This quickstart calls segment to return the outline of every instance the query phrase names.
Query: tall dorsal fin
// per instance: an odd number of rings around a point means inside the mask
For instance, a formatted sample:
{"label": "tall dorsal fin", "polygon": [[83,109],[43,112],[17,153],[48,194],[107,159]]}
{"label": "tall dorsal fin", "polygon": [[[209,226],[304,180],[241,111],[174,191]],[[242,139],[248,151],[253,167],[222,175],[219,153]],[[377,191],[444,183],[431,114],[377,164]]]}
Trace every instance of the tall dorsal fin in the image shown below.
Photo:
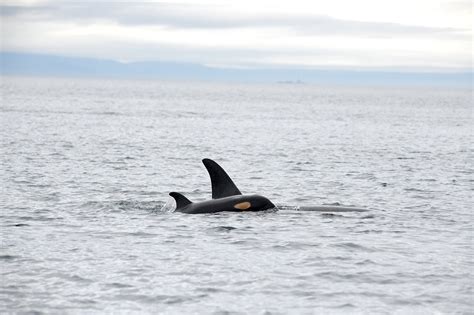
{"label": "tall dorsal fin", "polygon": [[210,176],[212,188],[212,198],[217,199],[235,195],[241,195],[241,193],[228,175],[217,163],[212,160],[208,159],[203,159],[202,161],[206,168]]}
{"label": "tall dorsal fin", "polygon": [[179,209],[184,207],[192,203],[190,200],[183,195],[179,193],[175,192],[170,192],[169,195],[175,199],[176,203],[176,209]]}

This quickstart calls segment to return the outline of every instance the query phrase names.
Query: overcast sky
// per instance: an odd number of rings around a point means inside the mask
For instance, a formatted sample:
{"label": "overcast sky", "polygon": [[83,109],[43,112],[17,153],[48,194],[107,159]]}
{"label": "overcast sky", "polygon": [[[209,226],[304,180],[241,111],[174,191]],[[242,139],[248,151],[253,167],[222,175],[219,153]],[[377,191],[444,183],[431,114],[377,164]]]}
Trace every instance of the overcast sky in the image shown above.
{"label": "overcast sky", "polygon": [[284,67],[362,69],[392,69],[412,71],[434,70],[439,71],[470,70],[472,65],[472,5],[470,0],[322,0],[260,1],[254,0],[184,1],[71,1],[1,0],[2,51],[28,52],[111,59],[125,62],[151,60],[190,62],[220,67]]}

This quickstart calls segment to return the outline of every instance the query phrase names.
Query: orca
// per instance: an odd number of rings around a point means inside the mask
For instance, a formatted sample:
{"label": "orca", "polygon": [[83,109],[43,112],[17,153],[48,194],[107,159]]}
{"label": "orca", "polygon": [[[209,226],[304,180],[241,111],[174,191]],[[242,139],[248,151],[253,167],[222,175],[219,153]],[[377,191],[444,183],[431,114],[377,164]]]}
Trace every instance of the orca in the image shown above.
{"label": "orca", "polygon": [[267,198],[257,194],[247,195],[243,195],[225,171],[214,161],[210,159],[203,159],[202,161],[208,172],[211,180],[212,194],[212,199],[200,202],[192,202],[182,194],[177,192],[170,192],[169,194],[176,202],[176,211],[184,213],[194,214],[211,213],[226,211],[236,212],[245,211],[261,211],[275,208],[275,205]]}

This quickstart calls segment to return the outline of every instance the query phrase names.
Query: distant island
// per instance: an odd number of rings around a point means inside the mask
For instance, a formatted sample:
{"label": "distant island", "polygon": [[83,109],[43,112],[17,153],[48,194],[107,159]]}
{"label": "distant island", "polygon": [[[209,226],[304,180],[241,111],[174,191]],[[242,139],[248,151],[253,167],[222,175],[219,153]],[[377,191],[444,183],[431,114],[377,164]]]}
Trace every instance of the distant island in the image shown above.
{"label": "distant island", "polygon": [[290,80],[285,80],[283,81],[277,81],[277,83],[282,84],[304,84],[306,83],[300,80],[294,80],[296,81]]}
{"label": "distant island", "polygon": [[161,79],[251,82],[290,84],[303,84],[308,83],[350,85],[387,85],[410,86],[446,86],[471,87],[472,81],[472,72],[410,72],[394,71],[321,69],[295,68],[284,67],[278,68],[220,68],[197,64],[162,61],[155,61],[124,63],[105,59],[70,57],[40,54],[9,52],[0,52],[0,75],[36,76],[82,77],[105,78],[136,79]]}

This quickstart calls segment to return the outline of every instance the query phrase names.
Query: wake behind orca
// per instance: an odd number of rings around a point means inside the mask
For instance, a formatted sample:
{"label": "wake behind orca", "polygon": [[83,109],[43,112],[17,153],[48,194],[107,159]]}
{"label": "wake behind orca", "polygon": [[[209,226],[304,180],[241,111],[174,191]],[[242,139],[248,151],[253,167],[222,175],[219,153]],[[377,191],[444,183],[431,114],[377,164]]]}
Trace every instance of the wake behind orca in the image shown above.
{"label": "wake behind orca", "polygon": [[[202,160],[210,176],[212,189],[212,199],[200,202],[192,202],[182,194],[177,192],[170,192],[169,194],[176,202],[176,211],[190,214],[211,213],[226,211],[236,212],[245,211],[261,211],[277,208],[270,200],[263,196],[255,194],[249,195],[243,195],[225,171],[215,161],[206,158]],[[321,206],[313,206],[299,207],[300,210],[307,211],[336,212],[360,211],[368,211],[365,209],[327,205]]]}

